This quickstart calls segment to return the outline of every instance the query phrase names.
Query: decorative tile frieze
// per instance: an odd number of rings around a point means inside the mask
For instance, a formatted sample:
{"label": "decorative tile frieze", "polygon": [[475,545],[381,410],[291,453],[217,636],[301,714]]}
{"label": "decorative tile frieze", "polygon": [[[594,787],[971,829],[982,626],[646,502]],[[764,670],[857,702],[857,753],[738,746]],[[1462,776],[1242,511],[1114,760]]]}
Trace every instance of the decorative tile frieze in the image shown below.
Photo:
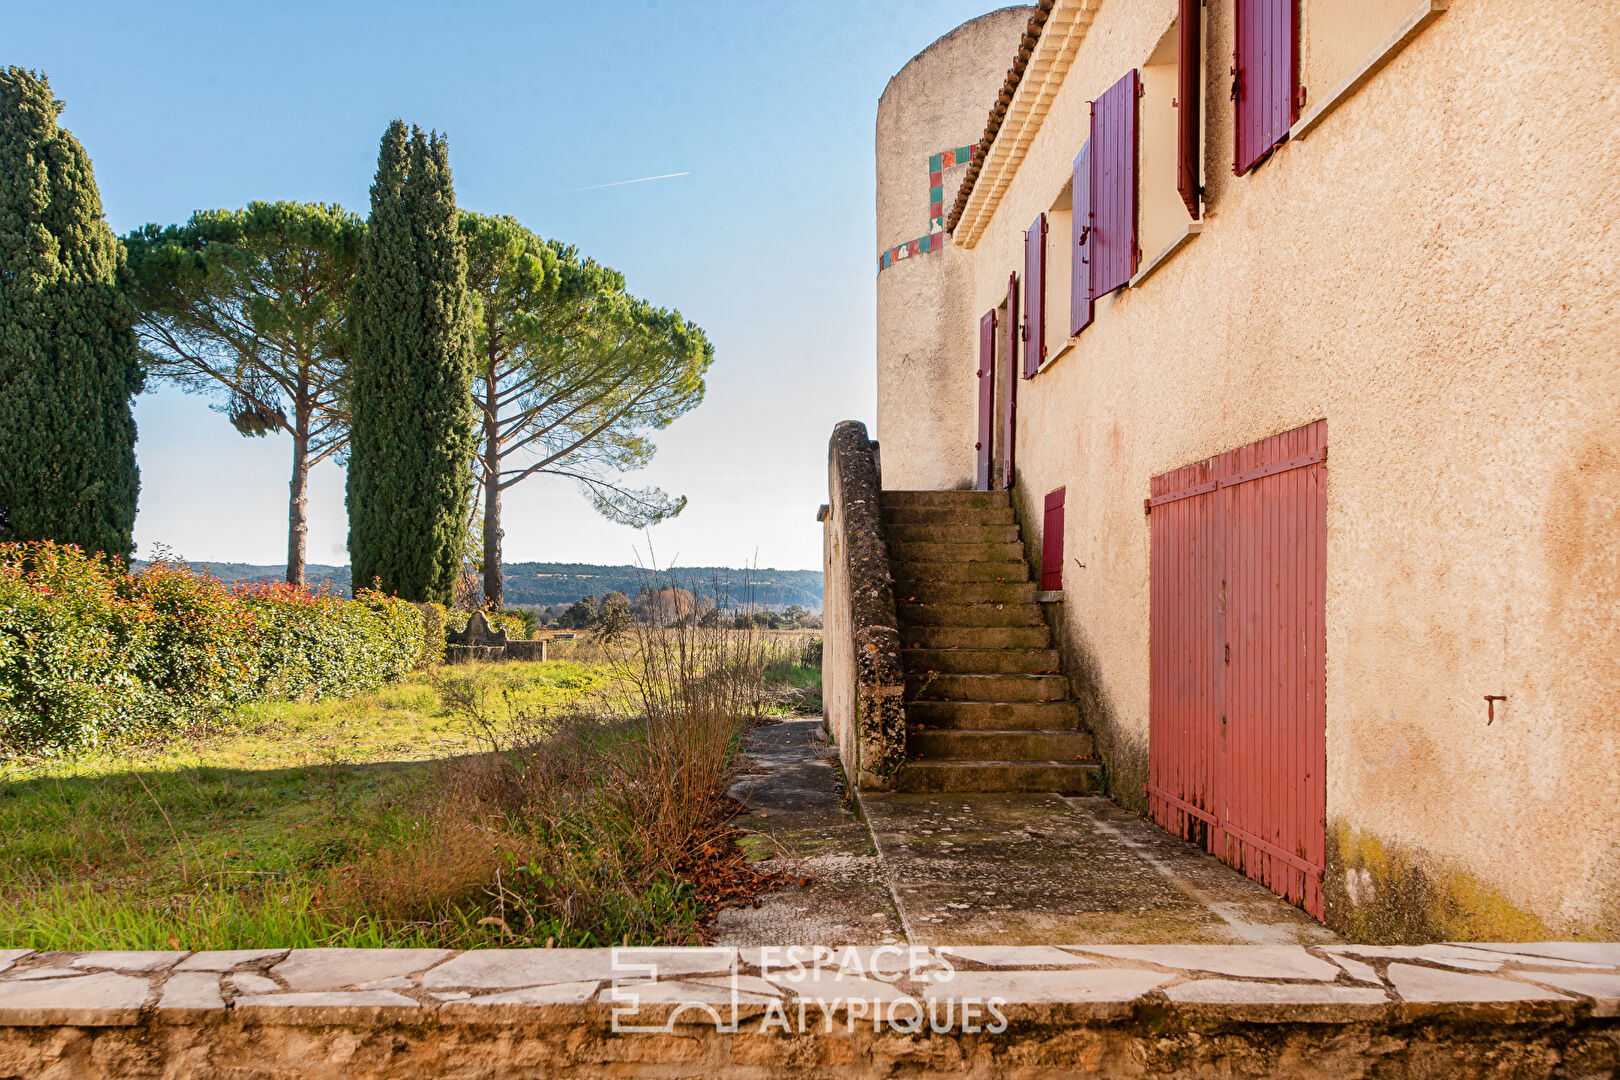
{"label": "decorative tile frieze", "polygon": [[946,241],[943,175],[945,170],[959,164],[968,164],[976,150],[976,146],[964,146],[932,154],[928,159],[929,181],[929,230],[928,234],[892,247],[880,255],[878,262],[879,272],[899,261],[941,249]]}

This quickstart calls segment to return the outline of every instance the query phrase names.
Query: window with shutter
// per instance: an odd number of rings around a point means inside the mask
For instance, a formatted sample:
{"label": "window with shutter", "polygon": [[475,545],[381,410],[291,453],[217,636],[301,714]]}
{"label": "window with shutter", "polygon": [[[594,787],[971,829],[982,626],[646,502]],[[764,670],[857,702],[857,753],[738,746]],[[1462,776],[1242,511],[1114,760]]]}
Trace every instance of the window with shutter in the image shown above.
{"label": "window with shutter", "polygon": [[1137,266],[1137,128],[1138,74],[1134,68],[1093,102],[1091,124],[1093,226],[1090,241],[1092,297],[1099,297],[1127,285]]}
{"label": "window with shutter", "polygon": [[1062,588],[1063,533],[1065,488],[1059,488],[1045,496],[1042,539],[1042,557],[1040,587],[1041,591],[1056,591]]}
{"label": "window with shutter", "polygon": [[1297,0],[1236,0],[1236,41],[1231,95],[1234,101],[1235,145],[1234,171],[1240,175],[1258,164],[1284,139],[1297,116],[1299,62]]}
{"label": "window with shutter", "polygon": [[1014,455],[1015,411],[1018,364],[1019,321],[1016,314],[1018,310],[1018,277],[1016,273],[1009,275],[1006,304],[1007,318],[1007,332],[1005,336],[1005,388],[1003,440],[1003,475],[1001,487],[1011,489],[1014,481]]}
{"label": "window with shutter", "polygon": [[994,357],[996,341],[996,312],[993,308],[981,317],[979,340],[979,365],[977,373],[978,411],[977,440],[975,444],[975,490],[989,490],[991,474]]}
{"label": "window with shutter", "polygon": [[1034,376],[1046,358],[1045,329],[1045,289],[1047,214],[1042,213],[1024,234],[1024,352],[1023,377],[1027,379]]}
{"label": "window with shutter", "polygon": [[1197,221],[1200,217],[1202,140],[1201,131],[1201,97],[1203,74],[1202,0],[1179,0],[1176,110],[1177,114],[1177,189],[1191,217]]}
{"label": "window with shutter", "polygon": [[1091,190],[1091,143],[1089,138],[1074,161],[1072,177],[1072,238],[1070,336],[1077,336],[1093,321],[1092,287],[1090,269],[1090,242],[1093,214]]}

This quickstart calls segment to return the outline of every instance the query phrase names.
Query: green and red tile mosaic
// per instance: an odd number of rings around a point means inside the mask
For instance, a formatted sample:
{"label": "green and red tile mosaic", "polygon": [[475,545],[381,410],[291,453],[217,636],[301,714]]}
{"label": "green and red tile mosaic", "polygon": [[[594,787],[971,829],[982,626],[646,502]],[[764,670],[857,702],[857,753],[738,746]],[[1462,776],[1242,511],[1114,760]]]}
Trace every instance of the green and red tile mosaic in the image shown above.
{"label": "green and red tile mosaic", "polygon": [[946,168],[970,162],[977,146],[965,146],[932,154],[929,159],[929,229],[929,234],[888,249],[880,255],[878,263],[879,272],[898,261],[943,247],[945,240],[943,173]]}

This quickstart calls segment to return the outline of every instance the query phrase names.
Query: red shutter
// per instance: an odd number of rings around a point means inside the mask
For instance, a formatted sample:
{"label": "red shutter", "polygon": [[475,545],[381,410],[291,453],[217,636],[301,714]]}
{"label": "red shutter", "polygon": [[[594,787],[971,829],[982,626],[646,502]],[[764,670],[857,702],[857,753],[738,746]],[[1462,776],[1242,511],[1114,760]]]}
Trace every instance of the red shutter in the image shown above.
{"label": "red shutter", "polygon": [[1093,216],[1091,185],[1091,145],[1089,138],[1074,161],[1072,192],[1072,258],[1070,335],[1077,336],[1092,322],[1093,314],[1090,267],[1091,249],[1090,240]]}
{"label": "red shutter", "polygon": [[1045,496],[1042,539],[1042,560],[1040,586],[1042,591],[1056,591],[1062,588],[1063,533],[1065,488],[1060,488]]}
{"label": "red shutter", "polygon": [[990,490],[990,480],[993,403],[993,381],[996,326],[996,312],[993,308],[981,317],[979,340],[979,365],[977,373],[978,407],[977,440],[975,444],[975,490]]}
{"label": "red shutter", "polygon": [[1202,140],[1200,127],[1203,53],[1202,38],[1202,0],[1179,0],[1178,27],[1177,150],[1177,189],[1194,221],[1200,217]]}
{"label": "red shutter", "polygon": [[1017,372],[1019,325],[1017,316],[1018,306],[1018,278],[1015,272],[1009,275],[1007,302],[1006,365],[1004,447],[1004,478],[1001,486],[1008,489],[1013,486],[1014,474],[1014,432],[1016,389],[1018,381]]}
{"label": "red shutter", "polygon": [[1092,199],[1095,211],[1091,241],[1092,297],[1101,296],[1127,285],[1136,268],[1136,198],[1138,74],[1134,68],[1097,99],[1092,108]]}
{"label": "red shutter", "polygon": [[1042,213],[1025,233],[1024,242],[1025,292],[1024,305],[1024,379],[1032,378],[1046,358],[1045,335],[1045,256],[1047,225],[1046,214]]}
{"label": "red shutter", "polygon": [[1235,173],[1242,174],[1257,164],[1284,139],[1297,116],[1298,57],[1297,0],[1236,0],[1236,27],[1235,72],[1232,94],[1235,104]]}

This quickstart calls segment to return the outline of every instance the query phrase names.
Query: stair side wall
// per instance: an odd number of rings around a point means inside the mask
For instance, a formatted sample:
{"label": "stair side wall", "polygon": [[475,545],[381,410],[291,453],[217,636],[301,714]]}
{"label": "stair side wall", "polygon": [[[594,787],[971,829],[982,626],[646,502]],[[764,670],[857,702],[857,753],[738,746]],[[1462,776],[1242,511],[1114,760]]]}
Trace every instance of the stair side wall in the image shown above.
{"label": "stair side wall", "polygon": [[880,488],[875,447],[861,422],[846,421],[836,427],[829,446],[829,501],[824,519],[824,619],[823,696],[826,726],[849,781],[863,788],[883,787],[905,760],[904,678],[899,659],[900,643],[888,557],[879,515]]}

